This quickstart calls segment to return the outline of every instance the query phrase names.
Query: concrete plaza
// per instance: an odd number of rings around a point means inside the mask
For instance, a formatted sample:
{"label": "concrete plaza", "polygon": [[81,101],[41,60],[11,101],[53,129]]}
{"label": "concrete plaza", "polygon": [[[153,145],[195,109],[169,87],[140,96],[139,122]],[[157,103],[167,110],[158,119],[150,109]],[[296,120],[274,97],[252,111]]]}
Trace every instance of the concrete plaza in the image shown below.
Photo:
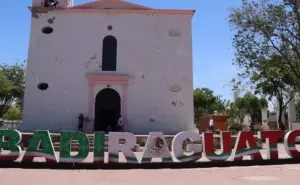
{"label": "concrete plaza", "polygon": [[280,166],[263,166],[241,167],[216,168],[186,169],[166,169],[144,170],[139,169],[129,170],[60,170],[38,169],[0,169],[0,179],[1,185],[15,185],[19,184],[26,185],[63,185],[67,184],[74,185],[149,185],[157,184],[178,185],[205,185],[209,184],[214,185],[225,185],[262,184],[266,185],[299,184],[297,177],[300,172],[300,165],[282,165]]}

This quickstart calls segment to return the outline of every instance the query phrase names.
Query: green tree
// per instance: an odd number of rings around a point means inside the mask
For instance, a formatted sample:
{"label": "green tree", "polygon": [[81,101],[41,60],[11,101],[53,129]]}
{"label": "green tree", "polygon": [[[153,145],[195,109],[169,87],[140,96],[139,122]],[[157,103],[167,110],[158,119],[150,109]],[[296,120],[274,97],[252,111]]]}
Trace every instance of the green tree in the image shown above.
{"label": "green tree", "polygon": [[276,66],[279,68],[286,71],[294,76],[295,84],[300,88],[300,49],[299,45],[300,41],[300,0],[243,0],[242,6],[239,8],[233,8],[230,10],[229,21],[231,25],[235,30],[236,32],[233,39],[233,45],[236,49],[236,55],[235,64],[244,69],[244,71],[239,75],[248,77],[250,75],[254,72],[261,61],[270,61],[274,55],[280,56],[281,60],[276,62],[281,64]]}
{"label": "green tree", "polygon": [[283,112],[294,95],[296,91],[295,83],[295,77],[288,71],[284,70],[278,66],[283,57],[275,55],[277,56],[272,56],[271,60],[266,61],[262,61],[257,65],[256,70],[251,76],[251,81],[254,85],[256,92],[267,95],[270,100],[273,98],[277,99],[279,112],[278,119],[278,123],[282,131],[286,129],[283,122],[282,123]]}
{"label": "green tree", "polygon": [[258,97],[250,93],[248,93],[241,97],[236,99],[236,101],[231,104],[231,109],[230,107],[229,115],[231,116],[229,122],[229,130],[232,130],[237,128],[241,129],[243,128],[243,124],[242,124],[246,115],[250,115],[251,119],[251,130],[253,130],[253,123],[257,121],[260,121],[261,117],[261,109],[266,108],[268,107],[268,103],[266,99],[262,98],[259,99]]}
{"label": "green tree", "polygon": [[214,113],[214,111],[220,112],[221,113],[225,111],[225,108],[227,104],[228,104],[226,100],[222,100],[220,96],[215,96],[213,91],[207,88],[198,88],[193,91],[194,102],[194,108],[195,122],[198,122],[200,116],[204,114],[210,114]]}
{"label": "green tree", "polygon": [[227,110],[227,114],[231,117],[228,120],[228,130],[232,132],[233,134],[237,134],[238,132],[243,130],[244,127],[243,122],[246,115],[244,112],[239,110],[234,103],[231,103],[229,108]]}
{"label": "green tree", "polygon": [[21,120],[22,117],[22,113],[20,109],[20,106],[16,105],[17,106],[13,106],[9,108],[7,112],[3,115],[3,119],[8,120]]}
{"label": "green tree", "polygon": [[4,64],[0,65],[0,117],[1,117],[7,112],[14,102],[18,103],[22,109],[23,101],[25,83],[25,68],[24,64],[20,64],[18,63],[16,64],[11,65],[7,64]]}

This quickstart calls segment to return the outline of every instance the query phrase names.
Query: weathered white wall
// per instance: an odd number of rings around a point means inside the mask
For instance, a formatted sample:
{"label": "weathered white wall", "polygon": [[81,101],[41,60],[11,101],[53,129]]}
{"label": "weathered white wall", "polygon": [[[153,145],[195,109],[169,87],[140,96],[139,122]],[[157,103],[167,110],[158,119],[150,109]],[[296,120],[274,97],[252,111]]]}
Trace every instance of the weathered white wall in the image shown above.
{"label": "weathered white wall", "polygon": [[[107,74],[97,67],[101,65],[102,51],[102,39],[109,34],[115,36],[118,42],[117,61],[117,71],[109,74],[126,74],[134,77],[129,86],[127,111],[129,124],[128,129],[132,132],[142,134],[152,131],[162,131],[168,134],[174,134],[180,131],[194,128],[193,113],[193,100],[192,91],[193,87],[192,58],[191,16],[185,15],[158,15],[124,14],[120,15],[88,14],[63,14],[51,13],[40,15],[39,19],[33,18],[32,21],[26,82],[23,123],[20,129],[26,131],[41,129],[49,129],[50,131],[71,130],[77,129],[78,113],[88,114],[88,82],[86,74],[91,73]],[[42,27],[50,25],[54,30],[53,34],[46,35],[41,32]],[[40,91],[37,87],[38,82],[47,82],[50,86],[48,90]],[[168,85],[177,84],[183,88],[180,92],[170,92]],[[180,37],[171,37],[168,33],[170,29],[178,29],[181,33]],[[46,20],[55,17],[54,23],[49,25]],[[112,32],[107,29],[108,24],[113,26]],[[149,121],[152,117],[156,121]]]}

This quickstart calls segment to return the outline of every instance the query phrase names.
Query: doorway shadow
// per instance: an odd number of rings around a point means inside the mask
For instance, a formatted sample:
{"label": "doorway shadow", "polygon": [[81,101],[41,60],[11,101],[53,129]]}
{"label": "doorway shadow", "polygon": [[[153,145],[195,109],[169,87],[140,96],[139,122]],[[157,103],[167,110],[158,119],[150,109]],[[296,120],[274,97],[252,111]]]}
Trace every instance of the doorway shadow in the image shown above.
{"label": "doorway shadow", "polygon": [[119,93],[113,89],[109,88],[106,88],[98,92],[95,99],[95,109],[94,116],[95,114],[94,125],[94,131],[117,131],[117,124],[121,111],[121,99]]}

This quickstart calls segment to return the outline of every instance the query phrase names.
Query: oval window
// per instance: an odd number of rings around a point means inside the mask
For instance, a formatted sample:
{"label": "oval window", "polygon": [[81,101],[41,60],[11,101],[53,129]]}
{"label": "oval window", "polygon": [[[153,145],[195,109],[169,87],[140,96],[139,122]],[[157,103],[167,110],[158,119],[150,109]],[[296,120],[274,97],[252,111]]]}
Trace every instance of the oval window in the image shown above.
{"label": "oval window", "polygon": [[173,92],[177,92],[181,91],[181,87],[179,85],[175,84],[173,85],[171,85],[169,89]]}
{"label": "oval window", "polygon": [[179,37],[181,34],[179,30],[175,29],[171,29],[170,31],[169,29],[169,36],[175,37]]}
{"label": "oval window", "polygon": [[39,83],[37,87],[38,87],[39,90],[44,90],[48,89],[49,85],[46,83]]}
{"label": "oval window", "polygon": [[45,34],[51,34],[53,32],[53,28],[48,26],[43,28],[42,27],[42,32]]}

